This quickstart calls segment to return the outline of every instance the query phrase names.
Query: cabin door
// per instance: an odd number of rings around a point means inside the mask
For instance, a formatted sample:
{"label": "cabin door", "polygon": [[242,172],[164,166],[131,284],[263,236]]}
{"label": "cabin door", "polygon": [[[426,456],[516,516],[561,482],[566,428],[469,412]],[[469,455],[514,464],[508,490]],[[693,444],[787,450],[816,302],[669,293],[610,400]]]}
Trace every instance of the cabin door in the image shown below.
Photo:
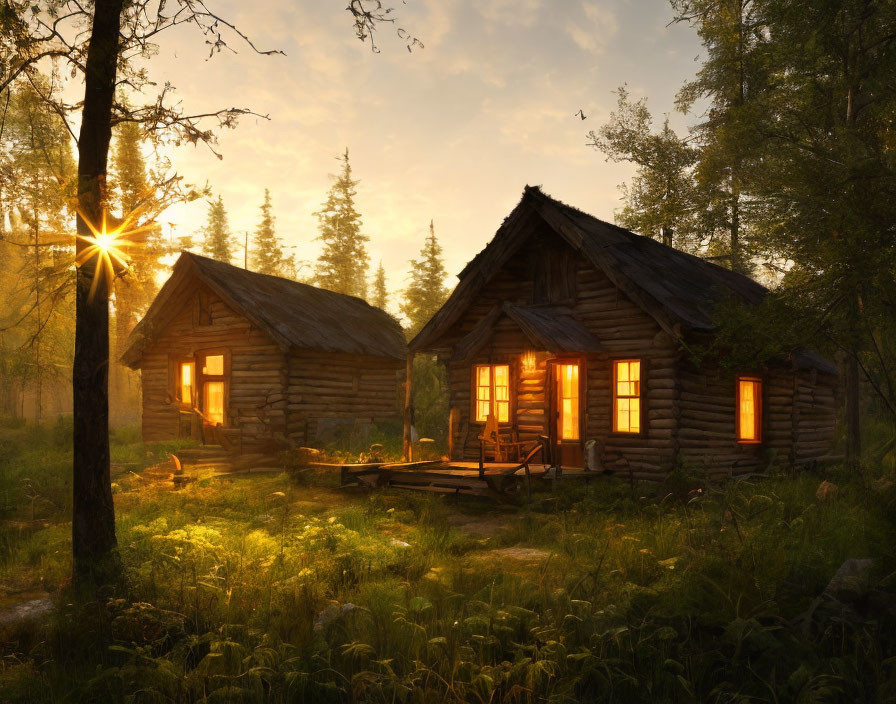
{"label": "cabin door", "polygon": [[550,366],[551,371],[550,380],[550,437],[552,448],[552,460],[564,467],[583,467],[582,425],[583,411],[585,407],[580,360],[554,360]]}

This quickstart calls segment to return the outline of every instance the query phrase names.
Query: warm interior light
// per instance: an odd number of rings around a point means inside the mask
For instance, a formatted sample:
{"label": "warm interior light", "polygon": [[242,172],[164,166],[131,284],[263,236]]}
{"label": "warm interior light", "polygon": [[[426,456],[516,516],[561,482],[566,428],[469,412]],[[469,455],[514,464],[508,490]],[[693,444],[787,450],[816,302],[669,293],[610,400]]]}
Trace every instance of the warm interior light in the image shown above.
{"label": "warm interior light", "polygon": [[521,360],[521,364],[523,372],[531,372],[535,370],[537,365],[535,355],[532,351],[527,351],[522,355]]}
{"label": "warm interior light", "polygon": [[613,430],[620,433],[640,433],[641,408],[640,404],[641,386],[640,360],[620,360],[614,362],[614,407]]}
{"label": "warm interior light", "polygon": [[560,438],[564,440],[579,440],[579,364],[558,365],[558,370],[560,398]]}

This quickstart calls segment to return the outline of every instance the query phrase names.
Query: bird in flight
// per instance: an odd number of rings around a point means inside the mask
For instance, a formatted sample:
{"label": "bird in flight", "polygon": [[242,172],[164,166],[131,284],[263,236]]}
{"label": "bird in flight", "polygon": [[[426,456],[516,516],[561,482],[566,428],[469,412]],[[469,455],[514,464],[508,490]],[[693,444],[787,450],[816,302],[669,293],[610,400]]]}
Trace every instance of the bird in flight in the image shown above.
{"label": "bird in flight", "polygon": [[581,109],[576,113],[575,112],[574,116],[578,116],[582,119],[580,120],[584,120],[586,119],[586,115],[584,113],[582,109]]}

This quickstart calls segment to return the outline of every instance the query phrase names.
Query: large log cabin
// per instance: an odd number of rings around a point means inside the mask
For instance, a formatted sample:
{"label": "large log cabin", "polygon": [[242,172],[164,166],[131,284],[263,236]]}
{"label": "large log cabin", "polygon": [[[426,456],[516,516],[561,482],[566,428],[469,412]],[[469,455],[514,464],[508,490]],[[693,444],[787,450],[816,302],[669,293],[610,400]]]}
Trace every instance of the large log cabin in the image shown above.
{"label": "large log cabin", "polygon": [[142,374],[142,435],[148,442],[188,436],[243,452],[267,452],[286,445],[311,444],[333,437],[364,431],[371,423],[400,416],[399,377],[407,353],[401,326],[393,317],[359,299],[273,276],[256,273],[184,251],[174,266],[172,274],[130,337],[121,361]]}
{"label": "large log cabin", "polygon": [[[829,453],[835,424],[837,367],[812,353],[797,352],[770,365],[730,371],[719,360],[705,359],[698,368],[687,352],[688,344],[704,342],[717,330],[713,311],[724,296],[757,305],[767,290],[748,277],[602,221],[551,198],[537,188],[527,187],[520,203],[505,220],[490,243],[459,273],[459,283],[446,303],[410,343],[408,364],[415,353],[433,353],[446,365],[450,395],[449,452],[452,460],[476,460],[484,446],[479,440],[487,423],[496,423],[506,441],[525,445],[547,436],[550,460],[555,465],[626,472],[637,478],[660,478],[681,462],[697,469],[736,474],[760,470],[777,461],[798,465],[818,460]],[[406,425],[413,414],[407,395]]]}

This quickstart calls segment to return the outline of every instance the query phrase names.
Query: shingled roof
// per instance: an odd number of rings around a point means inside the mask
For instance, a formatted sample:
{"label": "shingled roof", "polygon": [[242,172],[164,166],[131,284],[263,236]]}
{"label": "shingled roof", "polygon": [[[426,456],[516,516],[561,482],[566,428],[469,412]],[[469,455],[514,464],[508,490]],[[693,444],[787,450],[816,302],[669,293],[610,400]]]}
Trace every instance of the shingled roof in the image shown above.
{"label": "shingled roof", "polygon": [[[413,350],[423,350],[435,346],[439,337],[449,329],[492,277],[528,239],[537,227],[549,226],[632,300],[655,318],[662,328],[676,336],[683,330],[711,332],[717,329],[713,311],[720,301],[731,296],[750,304],[759,304],[767,292],[766,288],[748,277],[599,219],[550,197],[537,187],[527,186],[520,201],[488,244],[458,275],[459,282],[448,301],[408,345]],[[836,369],[829,362],[804,351],[793,361],[834,373]]]}
{"label": "shingled roof", "polygon": [[404,359],[406,354],[405,339],[400,325],[392,316],[360,299],[278,277],[253,272],[188,252],[183,252],[175,264],[171,276],[162,288],[146,314],[130,335],[122,361],[132,367],[138,366],[143,351],[179,310],[178,299],[194,277],[207,285],[229,305],[269,335],[283,349],[297,348]]}

